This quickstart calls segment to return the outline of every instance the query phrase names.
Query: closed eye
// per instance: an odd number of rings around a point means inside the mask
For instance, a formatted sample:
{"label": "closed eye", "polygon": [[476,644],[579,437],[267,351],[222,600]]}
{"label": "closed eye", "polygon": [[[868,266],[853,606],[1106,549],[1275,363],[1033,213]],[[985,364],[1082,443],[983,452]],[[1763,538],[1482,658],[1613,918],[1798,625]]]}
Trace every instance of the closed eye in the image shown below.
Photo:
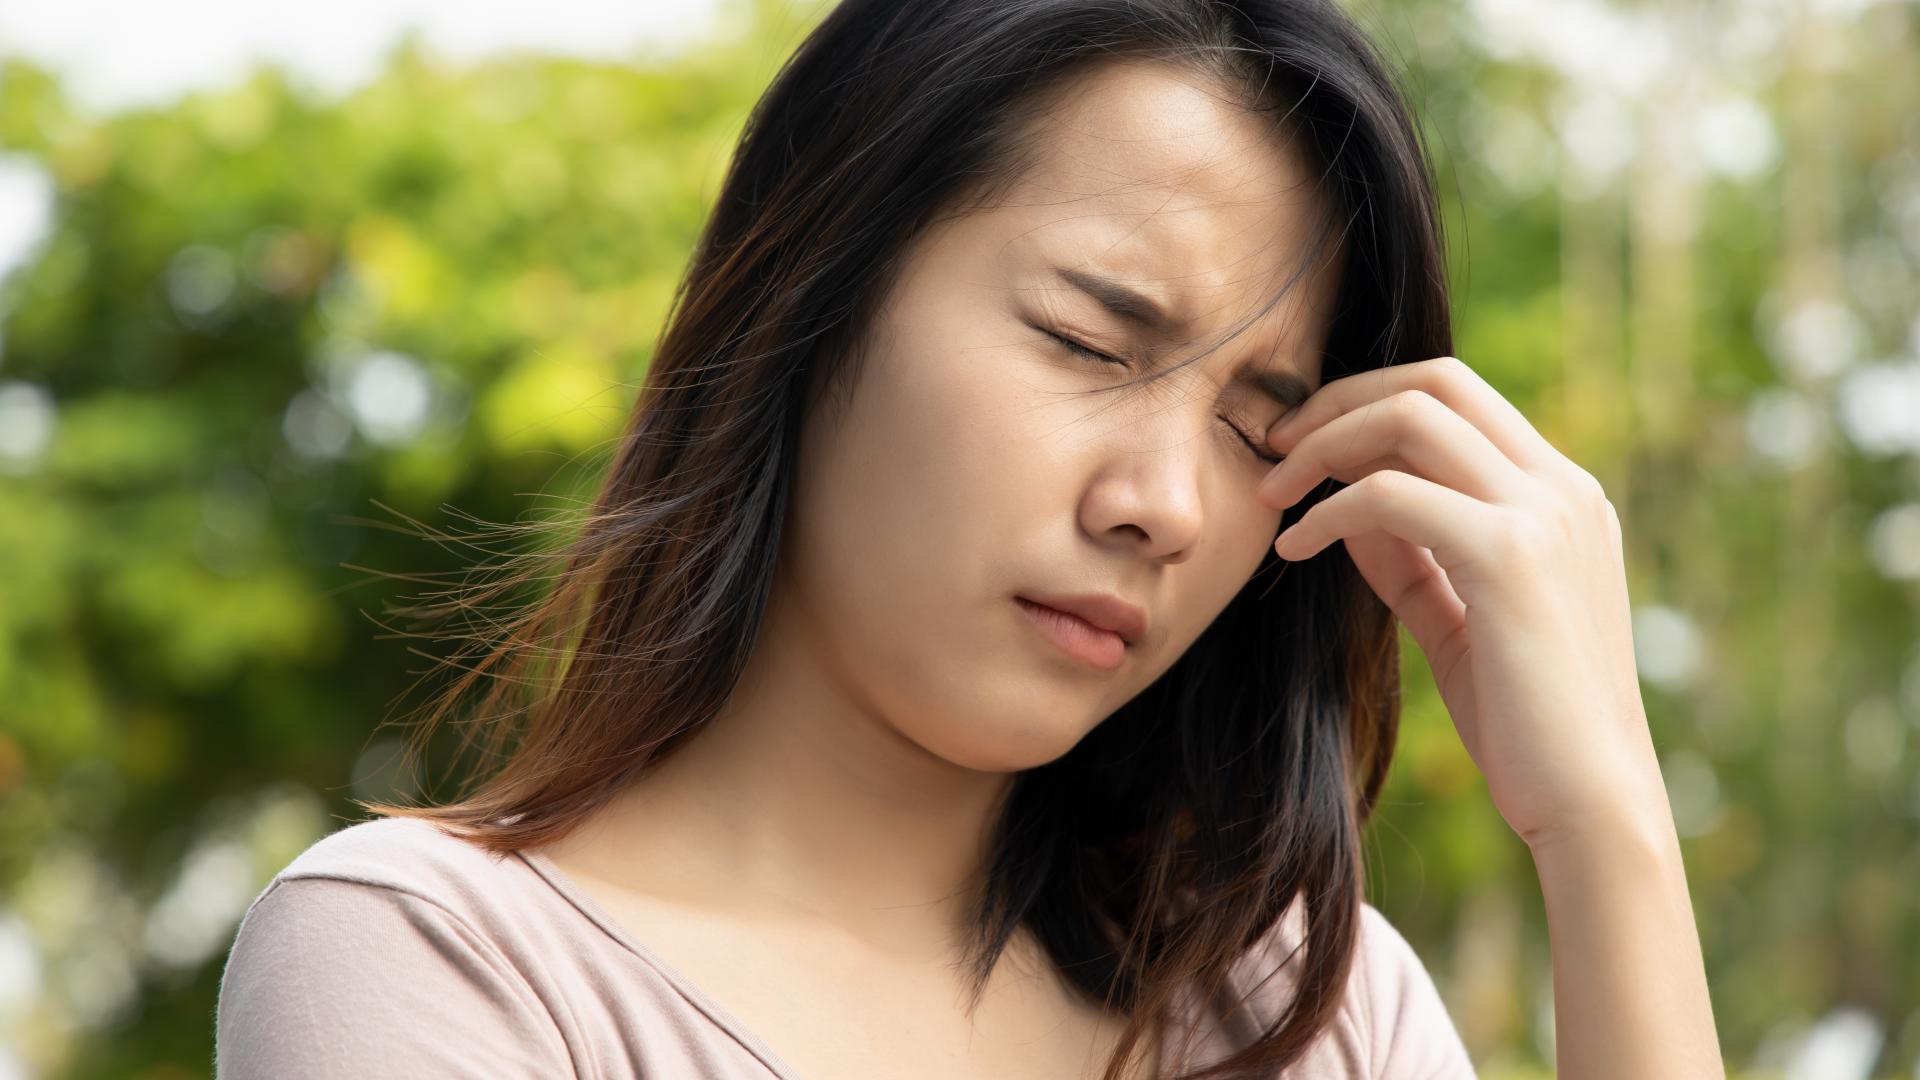
{"label": "closed eye", "polygon": [[1042,329],[1042,332],[1071,351],[1084,356],[1107,363],[1115,364],[1124,367],[1128,367],[1127,362],[1087,347],[1074,340],[1053,332]]}
{"label": "closed eye", "polygon": [[[1077,341],[1043,328],[1038,328],[1044,334],[1074,353],[1095,361],[1127,368],[1131,366],[1128,362],[1083,345]],[[1263,452],[1260,442],[1248,436],[1223,415],[1221,419],[1253,453],[1256,458],[1269,464],[1278,464],[1283,457]]]}

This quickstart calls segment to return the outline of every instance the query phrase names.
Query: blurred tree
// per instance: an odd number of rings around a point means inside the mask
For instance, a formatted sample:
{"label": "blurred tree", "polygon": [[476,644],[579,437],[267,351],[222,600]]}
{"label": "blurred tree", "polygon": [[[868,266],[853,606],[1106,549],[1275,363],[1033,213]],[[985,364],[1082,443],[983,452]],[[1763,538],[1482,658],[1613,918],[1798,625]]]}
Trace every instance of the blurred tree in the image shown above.
{"label": "blurred tree", "polygon": [[[386,608],[497,556],[465,524],[527,520],[586,496],[644,372],[673,290],[750,104],[807,27],[769,0],[747,31],[674,60],[624,66],[522,56],[453,68],[405,42],[373,83],[334,102],[306,99],[273,71],[160,108],[90,119],[74,110],[51,74],[17,60],[0,64],[0,148],[48,179],[53,227],[24,267],[0,281],[0,1030],[34,1070],[71,1077],[203,1075],[220,966],[240,912],[270,874],[354,812],[346,801],[420,783],[397,773],[390,730],[422,668],[383,625]],[[1920,211],[1914,8],[1886,4],[1769,23],[1703,2],[1651,10],[1574,3],[1576,33],[1524,18],[1523,4],[1405,1],[1357,11],[1400,60],[1440,167],[1454,255],[1459,352],[1607,486],[1627,525],[1640,666],[1688,863],[1730,1062],[1805,1069],[1808,1033],[1868,1032],[1885,1075],[1920,1057],[1920,963],[1914,729],[1920,725],[1920,360],[1913,356]],[[1530,861],[1490,805],[1409,639],[1405,736],[1369,848],[1373,897],[1427,958],[1487,1076],[1541,1076],[1552,1054],[1544,926]],[[1697,23],[1725,16],[1731,28],[1713,56],[1678,53]]]}

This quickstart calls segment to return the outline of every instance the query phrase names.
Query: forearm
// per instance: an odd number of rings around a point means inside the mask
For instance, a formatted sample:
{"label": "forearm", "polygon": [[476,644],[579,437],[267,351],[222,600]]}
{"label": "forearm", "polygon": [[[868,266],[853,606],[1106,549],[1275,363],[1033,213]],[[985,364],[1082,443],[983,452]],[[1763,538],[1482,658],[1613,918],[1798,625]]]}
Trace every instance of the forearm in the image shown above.
{"label": "forearm", "polygon": [[1626,823],[1538,844],[1531,850],[1543,889],[1552,954],[1557,1070],[1560,1080],[1596,1080],[1624,1077],[1683,1080],[1725,1077],[1700,947],[1676,834],[1669,819]]}

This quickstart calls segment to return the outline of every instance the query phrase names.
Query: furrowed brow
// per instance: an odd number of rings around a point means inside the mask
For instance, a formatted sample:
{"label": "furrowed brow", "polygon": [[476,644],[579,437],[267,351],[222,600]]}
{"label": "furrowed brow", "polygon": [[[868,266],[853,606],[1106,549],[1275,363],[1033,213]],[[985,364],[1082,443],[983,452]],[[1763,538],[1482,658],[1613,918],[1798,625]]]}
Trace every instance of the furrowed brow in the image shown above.
{"label": "furrowed brow", "polygon": [[[1155,299],[1114,279],[1086,271],[1056,267],[1056,274],[1066,284],[1083,292],[1120,320],[1164,338],[1170,338],[1188,327],[1187,321],[1173,315]],[[1307,380],[1291,372],[1272,370],[1244,370],[1235,375],[1235,381],[1247,384],[1287,408],[1299,407],[1312,393],[1314,389]]]}
{"label": "furrowed brow", "polygon": [[1185,321],[1172,316],[1158,301],[1113,279],[1089,272],[1066,268],[1056,268],[1056,273],[1061,280],[1091,297],[1117,318],[1163,337],[1170,337],[1186,327]]}

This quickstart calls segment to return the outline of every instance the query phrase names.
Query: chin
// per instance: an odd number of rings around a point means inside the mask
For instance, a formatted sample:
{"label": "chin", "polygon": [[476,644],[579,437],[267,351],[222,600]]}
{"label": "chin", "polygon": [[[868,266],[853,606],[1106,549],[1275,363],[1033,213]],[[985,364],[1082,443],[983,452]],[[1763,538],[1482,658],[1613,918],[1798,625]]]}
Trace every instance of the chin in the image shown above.
{"label": "chin", "polygon": [[1080,723],[1060,712],[1048,719],[1014,710],[1000,713],[1000,719],[987,723],[968,724],[958,730],[950,728],[915,739],[927,750],[960,767],[989,773],[1015,773],[1045,765],[1068,753],[1091,729],[1091,723]]}

